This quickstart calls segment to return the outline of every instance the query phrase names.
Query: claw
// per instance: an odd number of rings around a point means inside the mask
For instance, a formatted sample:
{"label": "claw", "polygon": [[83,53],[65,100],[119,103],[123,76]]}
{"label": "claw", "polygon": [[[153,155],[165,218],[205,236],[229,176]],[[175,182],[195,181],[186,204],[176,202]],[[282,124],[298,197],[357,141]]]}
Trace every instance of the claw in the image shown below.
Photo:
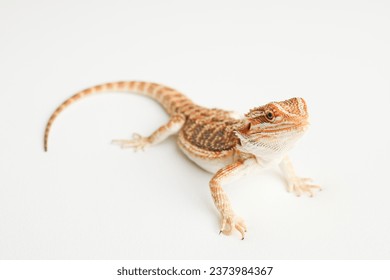
{"label": "claw", "polygon": [[237,223],[235,226],[236,229],[241,233],[242,239],[243,241],[245,233],[245,229],[241,225]]}
{"label": "claw", "polygon": [[221,229],[219,233],[220,234],[222,233],[226,235],[230,235],[235,228],[241,235],[241,240],[243,240],[245,236],[245,232],[247,232],[247,228],[243,220],[243,219],[232,216],[234,215],[229,215],[227,216],[223,216],[221,225],[222,223]]}

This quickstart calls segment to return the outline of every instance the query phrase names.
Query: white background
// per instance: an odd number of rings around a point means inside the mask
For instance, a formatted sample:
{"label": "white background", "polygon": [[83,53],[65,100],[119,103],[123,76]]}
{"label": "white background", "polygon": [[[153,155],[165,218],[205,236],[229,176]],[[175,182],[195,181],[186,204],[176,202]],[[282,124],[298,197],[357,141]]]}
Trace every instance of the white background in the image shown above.
{"label": "white background", "polygon": [[[389,167],[390,43],[390,5],[388,1],[59,1],[13,1],[0,0],[0,259],[245,259],[254,258],[277,259],[365,259],[390,258],[390,186],[388,178]],[[268,102],[298,96],[304,97],[309,105],[312,127],[291,154],[299,174],[314,178],[325,189],[313,198],[295,196],[287,193],[279,169],[250,176],[225,187],[235,211],[246,220],[249,228],[246,239],[242,242],[238,235],[218,237],[219,219],[207,186],[211,175],[198,168],[180,153],[173,138],[143,153],[134,153],[109,144],[112,138],[129,138],[134,131],[146,135],[168,120],[168,116],[157,104],[143,97],[120,93],[97,95],[74,104],[61,114],[52,127],[48,153],[43,152],[42,139],[46,121],[56,106],[75,92],[98,83],[117,80],[144,80],[162,83],[182,91],[198,104],[243,112]]]}

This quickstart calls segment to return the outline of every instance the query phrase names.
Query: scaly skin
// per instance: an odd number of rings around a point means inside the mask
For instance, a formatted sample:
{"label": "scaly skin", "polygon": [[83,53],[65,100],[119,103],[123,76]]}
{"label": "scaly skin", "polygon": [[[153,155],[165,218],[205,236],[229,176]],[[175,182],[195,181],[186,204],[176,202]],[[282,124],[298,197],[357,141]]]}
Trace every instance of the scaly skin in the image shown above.
{"label": "scaly skin", "polygon": [[288,152],[302,135],[308,126],[308,116],[306,102],[301,98],[293,98],[280,102],[274,102],[252,109],[241,119],[237,119],[232,112],[219,109],[209,109],[195,104],[184,95],[177,91],[168,87],[154,83],[135,81],[126,82],[123,81],[98,85],[84,90],[74,95],[62,103],[50,117],[46,127],[44,138],[44,150],[47,151],[49,133],[52,125],[57,116],[69,105],[85,96],[106,91],[122,91],[138,93],[150,97],[160,103],[170,116],[169,122],[159,128],[148,137],[144,137],[138,134],[134,134],[132,139],[126,140],[113,140],[113,143],[117,144],[124,148],[133,148],[137,150],[143,150],[149,146],[159,143],[172,134],[178,134],[177,141],[178,145],[187,156],[201,167],[215,174],[210,181],[210,190],[215,205],[221,216],[221,222],[220,233],[229,234],[236,230],[240,233],[243,240],[247,229],[244,220],[235,215],[228,198],[222,186],[256,169],[263,168],[274,163],[279,163],[288,183],[288,191],[293,192],[298,196],[305,192],[312,196],[314,188],[319,190],[319,186],[311,184],[309,178],[300,178],[296,176],[291,163],[287,156]]}

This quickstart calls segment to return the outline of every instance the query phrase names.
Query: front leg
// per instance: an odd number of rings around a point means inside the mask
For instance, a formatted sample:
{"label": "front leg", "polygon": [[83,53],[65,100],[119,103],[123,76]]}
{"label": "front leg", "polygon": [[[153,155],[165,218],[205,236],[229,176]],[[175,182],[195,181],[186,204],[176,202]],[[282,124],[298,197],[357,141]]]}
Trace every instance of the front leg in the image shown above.
{"label": "front leg", "polygon": [[313,189],[317,189],[321,190],[320,186],[309,183],[313,180],[309,178],[304,178],[298,177],[295,173],[293,166],[289,158],[286,156],[282,161],[280,164],[280,167],[284,174],[287,181],[288,187],[288,191],[290,192],[294,192],[297,196],[301,196],[302,192],[307,192],[312,198],[313,194]]}
{"label": "front leg", "polygon": [[240,232],[243,240],[246,230],[246,226],[243,220],[237,217],[233,211],[229,200],[227,196],[222,187],[222,185],[237,179],[249,172],[256,164],[256,160],[252,159],[243,160],[241,159],[219,170],[213,177],[210,182],[210,188],[212,196],[214,203],[221,215],[221,224],[220,233],[223,233],[227,235],[231,234],[234,228]]}

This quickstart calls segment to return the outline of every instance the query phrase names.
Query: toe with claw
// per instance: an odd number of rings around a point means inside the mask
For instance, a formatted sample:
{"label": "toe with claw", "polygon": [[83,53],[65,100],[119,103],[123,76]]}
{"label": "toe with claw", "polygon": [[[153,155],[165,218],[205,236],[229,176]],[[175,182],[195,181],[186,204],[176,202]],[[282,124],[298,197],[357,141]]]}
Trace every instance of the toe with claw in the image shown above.
{"label": "toe with claw", "polygon": [[309,178],[305,178],[295,177],[289,181],[289,192],[293,192],[298,196],[299,196],[303,193],[308,193],[311,198],[314,194],[313,190],[317,189],[321,190],[321,186],[317,185],[311,183],[313,180]]}
{"label": "toe with claw", "polygon": [[235,217],[234,215],[222,215],[221,222],[221,228],[219,234],[224,233],[222,234],[229,235],[234,231],[232,230],[236,229],[241,235],[241,239],[244,240],[245,234],[247,230],[247,228],[243,220],[243,219]]}

